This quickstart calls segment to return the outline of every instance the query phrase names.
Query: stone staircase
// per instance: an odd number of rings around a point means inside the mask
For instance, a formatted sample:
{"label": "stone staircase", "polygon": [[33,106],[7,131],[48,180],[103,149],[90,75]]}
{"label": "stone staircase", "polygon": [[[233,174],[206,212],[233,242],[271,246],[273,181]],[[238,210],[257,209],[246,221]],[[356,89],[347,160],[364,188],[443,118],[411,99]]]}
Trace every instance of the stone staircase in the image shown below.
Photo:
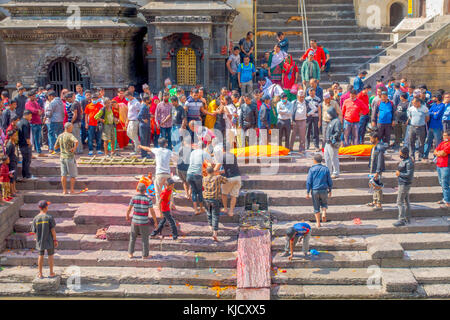
{"label": "stone staircase", "polygon": [[[406,68],[413,65],[414,62],[420,59],[429,53],[431,48],[443,41],[447,38],[450,30],[450,15],[446,15],[435,17],[426,22],[404,39],[387,48],[384,53],[360,66],[361,71],[363,68],[369,72],[364,82],[375,86],[376,80],[383,76],[386,80],[392,76],[399,76],[402,71]],[[432,80],[434,75],[430,75],[432,77],[425,80]]]}
{"label": "stone staircase", "polygon": [[[50,211],[56,219],[59,247],[55,256],[56,272],[61,275],[61,288],[51,295],[66,297],[90,297],[179,298],[209,299],[214,298],[233,299],[236,295],[236,276],[237,240],[239,232],[238,217],[222,216],[219,234],[220,242],[216,244],[210,238],[205,215],[193,216],[190,204],[179,194],[174,198],[178,210],[175,214],[182,242],[175,242],[170,238],[168,228],[164,230],[165,239],[150,240],[150,260],[140,260],[141,243],[138,239],[135,259],[128,259],[127,252],[129,225],[125,218],[127,204],[136,186],[136,176],[148,173],[149,169],[139,166],[104,167],[80,165],[77,189],[89,188],[88,192],[77,195],[61,195],[57,159],[37,159],[33,163],[33,172],[40,179],[21,184],[24,195],[24,204],[20,210],[20,218],[15,224],[13,238],[22,237],[24,248],[18,249],[10,248],[0,254],[0,296],[21,296],[37,295],[32,288],[32,282],[37,272],[33,236],[29,234],[29,224],[37,212],[36,203],[43,198],[51,202]],[[343,160],[341,164],[342,176],[336,180],[327,223],[320,229],[313,227],[310,247],[321,253],[309,259],[303,259],[297,254],[292,262],[281,256],[286,228],[301,220],[313,221],[311,201],[305,198],[306,173],[311,164],[311,157],[280,163],[278,174],[269,176],[261,174],[261,164],[242,164],[243,188],[238,204],[242,206],[244,193],[249,190],[260,190],[268,193],[270,209],[274,218],[272,230],[272,284],[271,295],[273,299],[296,298],[361,298],[450,297],[450,231],[449,211],[442,210],[435,202],[443,196],[433,164],[417,163],[414,183],[411,194],[413,222],[409,226],[396,228],[391,225],[397,217],[395,168],[398,159],[388,156],[385,182],[384,208],[383,212],[373,212],[363,204],[371,200],[367,185],[367,160]],[[77,291],[67,287],[67,281],[73,274],[74,266],[80,267],[81,286]],[[369,289],[366,283],[378,271],[381,288]],[[106,240],[95,238],[96,229],[108,227]],[[361,218],[362,224],[354,225],[353,218]],[[178,182],[175,189],[183,190]],[[244,209],[239,206],[236,215]]]}
{"label": "stone staircase", "polygon": [[[371,30],[357,26],[353,0],[312,0],[306,2],[306,12],[310,39],[315,39],[330,51],[332,66],[329,74],[321,72],[321,79],[322,87],[328,88],[334,80],[347,84],[349,77],[355,74],[357,67],[370,59],[392,44],[391,34],[380,30]],[[294,21],[287,23],[288,19],[293,16],[299,16],[298,9],[298,0],[286,0],[278,3],[271,0],[259,0],[257,10],[257,17],[258,31],[282,32],[291,31],[302,32],[302,21]],[[302,35],[288,35],[289,43],[289,52],[297,61],[305,52]],[[276,43],[276,37],[260,36],[257,41],[258,57],[261,58],[266,51],[271,51]]]}

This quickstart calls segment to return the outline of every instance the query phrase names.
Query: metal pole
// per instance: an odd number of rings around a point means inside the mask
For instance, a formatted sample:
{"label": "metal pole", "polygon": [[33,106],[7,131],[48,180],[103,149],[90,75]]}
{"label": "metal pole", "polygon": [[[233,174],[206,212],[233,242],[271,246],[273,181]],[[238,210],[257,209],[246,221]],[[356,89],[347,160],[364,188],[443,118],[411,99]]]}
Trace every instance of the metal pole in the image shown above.
{"label": "metal pole", "polygon": [[258,40],[257,33],[257,0],[254,0],[254,42],[255,46],[254,53],[254,63],[256,66],[257,58],[257,44]]}
{"label": "metal pole", "polygon": [[304,0],[298,0],[298,13],[301,19],[302,27],[302,33],[303,47],[304,45],[303,49],[306,50],[306,44],[305,35],[306,37],[305,28],[305,24],[303,11],[303,7],[302,2]]}
{"label": "metal pole", "polygon": [[303,4],[303,12],[304,16],[303,19],[305,20],[306,34],[306,41],[308,47],[309,44],[309,36],[308,25],[306,13],[306,9],[305,0],[302,0]]}

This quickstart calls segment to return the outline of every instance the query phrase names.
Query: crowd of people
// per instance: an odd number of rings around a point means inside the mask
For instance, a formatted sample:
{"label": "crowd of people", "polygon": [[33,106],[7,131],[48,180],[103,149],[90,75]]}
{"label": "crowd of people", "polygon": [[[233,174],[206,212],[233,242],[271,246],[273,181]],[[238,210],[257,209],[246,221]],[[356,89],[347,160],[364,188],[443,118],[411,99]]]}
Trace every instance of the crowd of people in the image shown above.
{"label": "crowd of people", "polygon": [[[326,219],[327,199],[331,194],[334,179],[340,178],[339,148],[367,143],[373,145],[369,163],[370,183],[374,191],[373,202],[367,204],[375,210],[382,210],[382,174],[385,169],[384,155],[387,150],[400,151],[398,204],[400,213],[397,227],[409,222],[409,192],[413,176],[415,162],[427,159],[432,151],[443,193],[442,207],[450,208],[449,181],[449,164],[450,94],[441,89],[432,95],[425,85],[415,86],[404,79],[390,79],[386,84],[381,78],[374,89],[363,83],[367,71],[361,71],[344,92],[343,86],[335,81],[329,88],[321,88],[320,75],[330,69],[330,53],[311,39],[311,46],[300,59],[300,68],[288,52],[289,42],[283,33],[278,33],[278,41],[272,52],[265,54],[261,66],[255,67],[253,35],[250,31],[234,49],[226,64],[230,77],[230,88],[224,87],[218,92],[208,92],[201,86],[192,87],[188,92],[166,79],[163,90],[154,95],[146,83],[139,94],[133,85],[117,89],[115,97],[107,97],[103,88],[86,89],[77,84],[75,93],[63,88],[59,94],[51,85],[26,90],[20,82],[11,97],[6,90],[1,93],[1,118],[0,134],[3,150],[2,166],[0,171],[4,200],[9,202],[16,193],[18,150],[22,156],[22,180],[33,179],[30,170],[33,147],[37,157],[60,155],[63,193],[67,194],[67,177],[70,177],[70,193],[74,193],[77,170],[75,155],[82,154],[87,146],[88,156],[118,156],[132,144],[131,156],[155,159],[156,168],[154,180],[156,192],[155,205],[164,216],[159,224],[153,219],[155,229],[152,234],[143,230],[149,225],[148,211],[154,204],[146,199],[144,186],[138,185],[139,194],[131,200],[127,216],[132,222],[129,253],[132,258],[136,236],[139,232],[147,239],[158,235],[166,222],[170,223],[174,240],[178,237],[176,225],[170,211],[176,210],[173,202],[174,182],[170,167],[171,162],[177,162],[177,175],[183,184],[186,197],[193,202],[194,214],[198,215],[206,212],[214,241],[218,241],[217,235],[219,216],[222,212],[232,216],[241,185],[241,177],[236,156],[230,152],[231,148],[274,143],[272,137],[279,137],[275,143],[290,150],[291,155],[305,156],[308,149],[319,154],[314,157],[315,164],[308,175],[307,194],[312,197],[318,228]],[[45,143],[48,147],[48,155],[42,150]],[[144,251],[144,256],[148,256],[148,245]],[[204,168],[205,160],[210,166]],[[370,140],[366,141],[368,131]]]}

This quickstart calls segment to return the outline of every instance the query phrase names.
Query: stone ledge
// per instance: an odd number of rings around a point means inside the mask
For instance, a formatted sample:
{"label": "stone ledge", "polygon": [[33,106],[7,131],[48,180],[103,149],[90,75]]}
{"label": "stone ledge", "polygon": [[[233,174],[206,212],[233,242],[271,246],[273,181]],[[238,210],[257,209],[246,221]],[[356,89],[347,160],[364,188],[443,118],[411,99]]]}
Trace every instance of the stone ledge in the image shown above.
{"label": "stone ledge", "polygon": [[388,243],[384,242],[375,242],[377,243],[372,243],[368,244],[368,252],[372,259],[396,258],[403,258],[404,254],[404,250],[402,246],[397,242],[392,242]]}
{"label": "stone ledge", "polygon": [[401,269],[397,268],[389,269],[383,268],[385,269],[381,269],[382,273],[382,282],[383,286],[387,292],[412,292],[416,291],[418,284],[413,274],[410,269]]}
{"label": "stone ledge", "polygon": [[44,279],[35,278],[32,283],[32,287],[35,292],[54,292],[58,290],[60,286],[60,280],[61,280],[60,276],[57,276],[53,278],[42,278]]}

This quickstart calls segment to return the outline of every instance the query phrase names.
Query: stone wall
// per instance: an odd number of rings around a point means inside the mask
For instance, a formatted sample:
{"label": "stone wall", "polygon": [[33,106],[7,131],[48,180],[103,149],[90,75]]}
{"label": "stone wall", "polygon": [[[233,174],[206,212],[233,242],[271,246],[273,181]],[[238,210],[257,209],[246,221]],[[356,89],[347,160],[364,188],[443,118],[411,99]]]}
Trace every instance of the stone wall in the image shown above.
{"label": "stone wall", "polygon": [[15,222],[19,219],[19,210],[23,203],[23,196],[19,196],[11,203],[0,207],[0,253],[6,248],[6,244],[5,239],[10,236],[13,231]]}
{"label": "stone wall", "polygon": [[405,77],[412,83],[416,85],[416,86],[420,84],[425,83],[430,91],[434,93],[438,89],[443,89],[448,92],[450,89],[450,58],[448,54],[450,47],[450,42],[448,39],[436,47],[431,49],[428,54],[409,66],[401,72],[398,78]]}
{"label": "stone wall", "polygon": [[[81,56],[87,60],[89,67],[91,79],[91,85],[106,88],[104,89],[116,88],[133,83],[137,83],[143,71],[138,65],[135,53],[142,49],[134,41],[109,41],[95,40],[93,41],[68,41],[67,45],[75,49]],[[7,77],[9,84],[13,84],[20,80],[23,81],[25,86],[30,86],[37,82],[37,78],[36,67],[41,58],[49,51],[54,49],[55,42],[51,41],[44,43],[31,43],[16,41],[9,42],[6,48],[6,54],[8,62],[7,71]]]}
{"label": "stone wall", "polygon": [[354,0],[355,12],[356,17],[358,25],[362,27],[366,27],[370,29],[380,29],[384,27],[388,27],[390,24],[390,11],[391,5],[395,3],[399,3],[403,5],[405,15],[407,15],[408,9],[408,0],[370,0],[372,1],[364,0]]}

